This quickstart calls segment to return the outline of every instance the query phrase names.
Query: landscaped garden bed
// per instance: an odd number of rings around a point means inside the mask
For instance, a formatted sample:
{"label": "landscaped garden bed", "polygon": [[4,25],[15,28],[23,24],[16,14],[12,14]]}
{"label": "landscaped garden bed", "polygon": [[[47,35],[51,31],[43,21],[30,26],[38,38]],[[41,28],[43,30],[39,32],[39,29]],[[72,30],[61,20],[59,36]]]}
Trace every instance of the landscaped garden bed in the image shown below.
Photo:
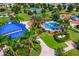
{"label": "landscaped garden bed", "polygon": [[68,40],[69,38],[69,33],[65,32],[61,33],[54,35],[54,39],[58,42],[64,42]]}

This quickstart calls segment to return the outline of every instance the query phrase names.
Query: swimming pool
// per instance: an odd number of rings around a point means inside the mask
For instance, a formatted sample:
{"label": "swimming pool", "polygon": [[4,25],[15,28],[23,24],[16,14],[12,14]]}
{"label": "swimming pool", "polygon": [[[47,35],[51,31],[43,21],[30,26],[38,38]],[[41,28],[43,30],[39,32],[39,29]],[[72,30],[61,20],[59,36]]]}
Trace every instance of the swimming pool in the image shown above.
{"label": "swimming pool", "polygon": [[52,21],[48,22],[45,22],[42,26],[43,29],[52,31],[57,30],[62,30],[62,27],[58,25],[57,24],[56,22]]}

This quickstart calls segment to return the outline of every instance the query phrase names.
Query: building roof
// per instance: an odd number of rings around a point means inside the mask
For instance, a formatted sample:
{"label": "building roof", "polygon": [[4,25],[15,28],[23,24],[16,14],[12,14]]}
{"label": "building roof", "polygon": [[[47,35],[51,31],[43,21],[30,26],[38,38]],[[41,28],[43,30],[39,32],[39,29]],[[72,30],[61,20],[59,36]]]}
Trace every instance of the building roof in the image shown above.
{"label": "building roof", "polygon": [[35,7],[31,7],[29,10],[33,11],[32,12],[36,10],[36,8]]}
{"label": "building roof", "polygon": [[75,3],[65,3],[63,4],[67,6],[71,5],[75,5]]}
{"label": "building roof", "polygon": [[65,19],[63,18],[67,19],[70,19],[71,17],[71,15],[67,14],[61,14],[60,17],[61,18]]}
{"label": "building roof", "polygon": [[23,30],[27,30],[23,24],[16,22],[11,22],[11,20],[8,20],[7,23],[8,24],[6,24],[1,27],[0,28],[0,34],[5,34],[11,37],[12,38],[13,38],[23,35]]}
{"label": "building roof", "polygon": [[36,9],[36,13],[38,14],[42,13],[42,9]]}
{"label": "building roof", "polygon": [[75,21],[75,20],[79,20],[79,18],[77,16],[73,15],[72,17],[71,15],[71,19]]}
{"label": "building roof", "polygon": [[75,20],[77,21],[72,21],[73,24],[79,24],[79,20]]}
{"label": "building roof", "polygon": [[29,10],[33,11],[31,12],[36,11],[37,14],[42,13],[42,9],[37,8],[35,7],[31,7]]}

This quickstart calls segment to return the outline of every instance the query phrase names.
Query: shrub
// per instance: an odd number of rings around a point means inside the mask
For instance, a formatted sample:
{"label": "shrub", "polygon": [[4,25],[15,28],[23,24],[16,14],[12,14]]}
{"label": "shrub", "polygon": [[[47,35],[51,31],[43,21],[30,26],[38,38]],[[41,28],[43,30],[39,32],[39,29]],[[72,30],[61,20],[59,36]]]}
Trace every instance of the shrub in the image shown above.
{"label": "shrub", "polygon": [[34,43],[39,44],[40,44],[40,41],[36,40],[35,39]]}
{"label": "shrub", "polygon": [[33,49],[31,54],[29,55],[34,56],[39,56],[41,51],[41,46],[38,44],[36,44]]}
{"label": "shrub", "polygon": [[0,11],[1,12],[6,11],[6,9],[5,8],[1,8]]}
{"label": "shrub", "polygon": [[[63,34],[54,35],[54,39],[58,42],[63,42],[69,39],[69,33],[61,33]],[[66,36],[61,38],[57,37],[60,35],[62,36],[64,35]]]}
{"label": "shrub", "polygon": [[22,49],[17,49],[16,54],[18,56],[28,56],[29,54],[29,49],[27,48],[20,48]]}
{"label": "shrub", "polygon": [[14,56],[15,54],[15,53],[11,47],[9,47],[4,50],[4,55],[7,56]]}
{"label": "shrub", "polygon": [[34,12],[28,11],[28,15],[32,15],[33,13]]}

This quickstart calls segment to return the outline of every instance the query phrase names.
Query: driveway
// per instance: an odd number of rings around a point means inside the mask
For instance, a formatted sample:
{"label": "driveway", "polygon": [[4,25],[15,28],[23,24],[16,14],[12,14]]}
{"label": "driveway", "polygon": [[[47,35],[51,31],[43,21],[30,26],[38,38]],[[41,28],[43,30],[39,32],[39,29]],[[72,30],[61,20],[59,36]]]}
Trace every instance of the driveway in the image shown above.
{"label": "driveway", "polygon": [[55,56],[55,50],[48,47],[43,41],[40,37],[37,37],[37,41],[38,40],[42,43],[40,43],[42,51],[41,49],[40,57],[41,56]]}

